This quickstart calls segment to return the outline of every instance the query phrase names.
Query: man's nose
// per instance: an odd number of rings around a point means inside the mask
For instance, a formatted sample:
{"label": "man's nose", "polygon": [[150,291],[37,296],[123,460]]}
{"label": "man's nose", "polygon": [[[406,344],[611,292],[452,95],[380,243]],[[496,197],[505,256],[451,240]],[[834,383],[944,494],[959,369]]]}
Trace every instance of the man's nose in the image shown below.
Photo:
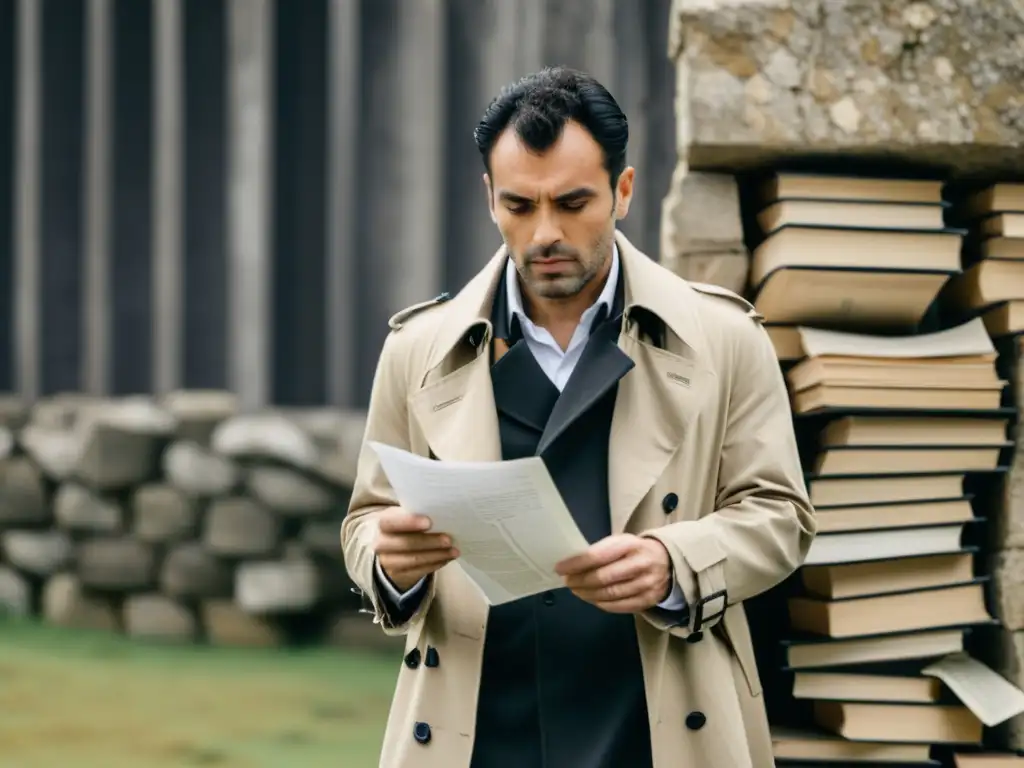
{"label": "man's nose", "polygon": [[563,234],[556,218],[549,214],[542,214],[539,218],[538,224],[535,230],[532,245],[535,247],[542,247],[546,248],[559,242],[563,239]]}

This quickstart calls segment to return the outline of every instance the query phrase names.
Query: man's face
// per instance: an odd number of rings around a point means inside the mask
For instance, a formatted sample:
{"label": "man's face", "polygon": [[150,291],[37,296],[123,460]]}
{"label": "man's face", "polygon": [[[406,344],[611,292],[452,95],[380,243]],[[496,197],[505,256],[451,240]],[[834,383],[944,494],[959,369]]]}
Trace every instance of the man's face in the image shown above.
{"label": "man's face", "polygon": [[541,155],[533,153],[522,144],[513,130],[508,129],[497,139],[490,158],[490,177],[485,176],[491,213],[528,292],[537,297],[560,299],[573,297],[597,276],[604,276],[612,250],[616,220],[625,216],[632,194],[633,168],[628,168],[620,175],[614,195],[604,166],[602,148],[582,126],[570,121],[557,142]]}

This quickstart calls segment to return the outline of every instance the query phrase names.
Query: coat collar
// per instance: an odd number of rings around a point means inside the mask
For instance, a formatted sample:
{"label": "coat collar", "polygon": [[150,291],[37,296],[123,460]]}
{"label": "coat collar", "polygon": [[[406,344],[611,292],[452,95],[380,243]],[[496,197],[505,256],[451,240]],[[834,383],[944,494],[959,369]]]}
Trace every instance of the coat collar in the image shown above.
{"label": "coat collar", "polygon": [[[703,335],[696,309],[697,294],[685,281],[669,279],[665,269],[635,248],[621,232],[616,232],[615,239],[620,261],[620,279],[623,285],[625,309],[622,322],[629,323],[635,309],[646,310],[658,318],[698,356],[704,353]],[[487,332],[478,339],[486,344],[494,334],[492,311],[496,298],[502,304],[505,298],[497,295],[503,288],[508,256],[506,248],[502,246],[479,273],[445,307],[445,321],[438,334],[428,368],[433,370],[477,327],[484,327]]]}
{"label": "coat collar", "polygon": [[[695,289],[651,261],[617,233],[622,272],[620,284],[625,308],[619,323],[608,323],[609,338],[598,341],[619,347],[596,356],[599,364],[588,378],[618,385],[609,441],[609,499],[614,533],[627,530],[637,506],[663,473],[715,387],[715,374],[705,350]],[[409,407],[435,457],[455,461],[498,461],[502,455],[489,349],[494,330],[490,316],[504,274],[506,257],[504,249],[445,308],[422,387],[409,395]],[[640,315],[633,321],[629,316],[639,310],[656,316],[680,341],[670,353],[642,340]],[[553,442],[564,425],[572,422],[596,395],[588,390],[568,399],[559,418],[552,411],[542,444]]]}

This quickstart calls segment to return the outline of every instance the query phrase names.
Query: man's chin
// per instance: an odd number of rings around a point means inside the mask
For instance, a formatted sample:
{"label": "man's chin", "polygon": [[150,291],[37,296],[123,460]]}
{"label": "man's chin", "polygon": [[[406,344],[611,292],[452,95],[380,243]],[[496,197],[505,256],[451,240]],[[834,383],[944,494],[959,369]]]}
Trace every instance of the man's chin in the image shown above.
{"label": "man's chin", "polygon": [[569,299],[579,294],[585,285],[577,278],[560,277],[548,279],[535,279],[530,286],[533,293],[541,298],[554,299]]}

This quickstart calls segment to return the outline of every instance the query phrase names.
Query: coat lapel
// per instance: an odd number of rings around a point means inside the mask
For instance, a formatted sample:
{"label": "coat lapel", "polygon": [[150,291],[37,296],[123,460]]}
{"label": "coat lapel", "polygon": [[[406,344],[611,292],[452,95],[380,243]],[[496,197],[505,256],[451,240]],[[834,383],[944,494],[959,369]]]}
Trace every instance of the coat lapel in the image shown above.
{"label": "coat lapel", "polygon": [[502,459],[497,415],[491,376],[491,357],[488,351],[493,331],[489,317],[495,293],[505,266],[506,252],[502,246],[483,270],[452,299],[444,310],[445,317],[430,351],[425,384],[409,398],[410,411],[423,433],[433,455],[438,459],[454,461],[497,461]]}
{"label": "coat lapel", "polygon": [[559,400],[559,391],[543,371],[525,341],[516,342],[493,366],[491,372],[496,403],[501,413],[538,433],[544,432],[553,408]]}
{"label": "coat lapel", "polygon": [[622,351],[634,361],[636,367],[619,385],[609,441],[609,495],[613,533],[623,533],[638,505],[662,475],[695,420],[715,376],[699,364],[648,345],[631,336],[625,336],[619,340]]}
{"label": "coat lapel", "polygon": [[415,393],[410,400],[410,408],[424,434],[434,456],[440,460],[457,461],[497,461],[502,459],[497,415],[490,373],[489,355],[484,351],[468,363]]}
{"label": "coat lapel", "polygon": [[634,367],[634,361],[616,345],[620,324],[616,321],[608,321],[596,329],[588,341],[564,389],[551,411],[537,448],[537,454],[541,455],[576,421],[585,415],[587,411],[616,385]]}
{"label": "coat lapel", "polygon": [[[625,531],[636,508],[662,475],[690,428],[693,428],[716,376],[705,362],[704,336],[694,307],[699,298],[685,283],[665,279],[664,270],[635,249],[622,234],[616,234],[626,287],[626,316],[617,344],[636,366],[619,384],[613,416],[609,446],[609,494],[613,534]],[[667,330],[683,342],[684,354],[678,355],[647,343],[640,339],[637,323],[631,319],[630,312],[638,307],[646,310],[664,322]]]}

